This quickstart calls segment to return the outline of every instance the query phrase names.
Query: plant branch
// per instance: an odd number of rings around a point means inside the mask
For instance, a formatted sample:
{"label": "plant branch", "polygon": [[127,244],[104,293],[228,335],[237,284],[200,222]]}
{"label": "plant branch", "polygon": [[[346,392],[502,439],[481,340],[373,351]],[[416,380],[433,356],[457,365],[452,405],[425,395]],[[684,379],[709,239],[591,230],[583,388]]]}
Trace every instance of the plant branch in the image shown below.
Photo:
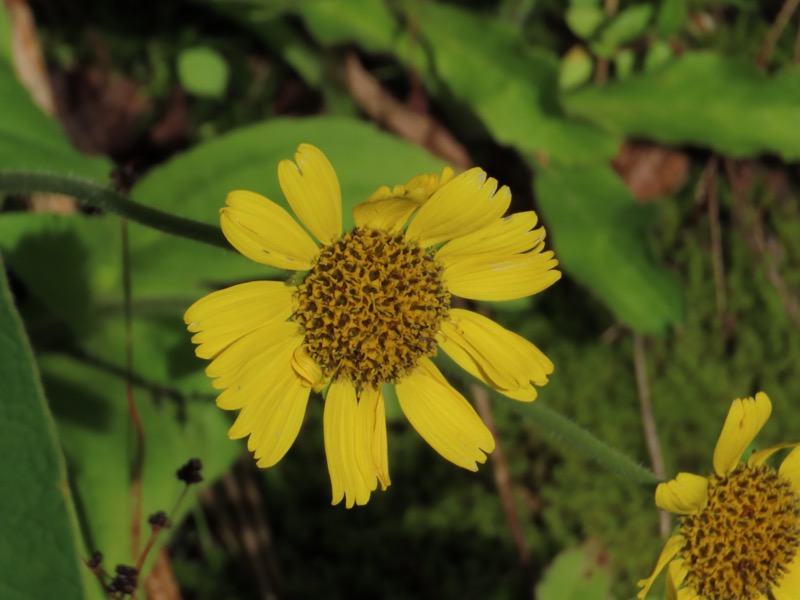
{"label": "plant branch", "polygon": [[637,463],[618,450],[612,447],[569,419],[538,402],[530,403],[513,402],[510,406],[515,411],[529,417],[541,425],[542,429],[554,437],[563,440],[569,447],[577,450],[596,463],[606,468],[622,479],[646,486],[655,486],[662,481],[648,469]]}
{"label": "plant branch", "polygon": [[145,226],[170,234],[226,249],[232,249],[218,228],[213,226],[177,216],[134,202],[117,192],[85,179],[51,173],[10,170],[0,170],[0,190],[16,193],[28,194],[40,192],[54,193],[74,197],[81,203],[113,213]]}

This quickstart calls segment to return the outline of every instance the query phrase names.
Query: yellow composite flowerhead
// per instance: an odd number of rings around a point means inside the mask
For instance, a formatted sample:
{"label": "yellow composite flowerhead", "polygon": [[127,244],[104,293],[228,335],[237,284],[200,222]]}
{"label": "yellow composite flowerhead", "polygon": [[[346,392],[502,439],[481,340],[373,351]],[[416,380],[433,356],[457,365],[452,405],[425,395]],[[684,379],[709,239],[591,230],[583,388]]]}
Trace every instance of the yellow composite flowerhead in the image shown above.
{"label": "yellow composite flowerhead", "polygon": [[248,437],[248,447],[261,467],[273,466],[284,456],[299,432],[311,390],[326,391],[323,417],[324,443],[335,505],[344,498],[348,508],[366,503],[379,482],[384,490],[389,482],[383,386],[394,385],[402,411],[419,434],[446,459],[473,472],[494,448],[494,439],[469,402],[450,385],[430,359],[440,348],[465,370],[505,396],[531,402],[554,369],[550,360],[530,342],[475,312],[451,306],[452,296],[491,302],[533,296],[561,278],[551,251],[544,251],[545,232],[532,211],[504,217],[512,198],[509,191],[476,167],[457,176],[447,167],[440,175],[418,175],[402,186],[382,187],[352,210],[356,228],[343,233],[340,185],[331,164],[317,147],[301,144],[293,161],[282,160],[277,168],[280,185],[300,224],[284,209],[264,196],[248,191],[231,191],[221,212],[221,227],[228,241],[245,256],[262,264],[297,272],[294,285],[278,281],[252,281],[216,291],[192,304],[184,316],[199,357],[211,360],[206,371],[221,392],[216,403],[223,409],[240,411],[228,434],[232,439]]}
{"label": "yellow composite flowerhead", "polygon": [[[639,599],[644,600],[658,574],[667,566],[667,589],[669,600],[795,600],[800,597],[800,462],[800,450],[797,443],[780,444],[755,452],[743,463],[741,457],[771,414],[771,402],[765,393],[758,393],[754,398],[738,399],[733,402],[716,446],[713,459],[714,473],[709,478],[682,472],[673,480],[658,485],[655,496],[657,507],[679,515],[679,527],[666,543],[651,576],[639,582]],[[777,471],[767,465],[767,461],[777,450],[792,448]]]}

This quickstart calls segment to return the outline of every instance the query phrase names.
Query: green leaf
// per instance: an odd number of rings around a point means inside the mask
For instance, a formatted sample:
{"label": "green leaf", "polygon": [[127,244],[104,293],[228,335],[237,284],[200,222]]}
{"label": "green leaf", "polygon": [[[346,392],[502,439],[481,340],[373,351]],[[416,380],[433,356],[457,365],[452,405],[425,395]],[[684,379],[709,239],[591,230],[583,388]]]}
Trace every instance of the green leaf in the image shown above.
{"label": "green leaf", "polygon": [[800,159],[800,138],[793,124],[800,123],[800,69],[793,67],[772,76],[762,73],[750,61],[726,57],[710,52],[700,52],[684,55],[666,68],[601,87],[584,88],[566,98],[569,112],[601,124],[618,134],[652,139],[665,144],[691,144],[705,147],[736,157],[744,157],[773,152],[788,161]]}
{"label": "green leaf", "polygon": [[662,0],[656,19],[655,25],[655,29],[661,36],[670,36],[678,33],[682,28],[686,22],[688,17],[688,4],[687,0]]}
{"label": "green leaf", "polygon": [[568,90],[576,88],[589,81],[593,71],[593,60],[582,46],[573,46],[565,55],[562,59],[560,68],[559,81],[559,85],[562,90]]}
{"label": "green leaf", "polygon": [[184,49],[179,55],[177,61],[177,70],[180,81],[185,90],[194,95],[213,98],[223,96],[228,83],[229,73],[227,62],[215,49],[207,46],[201,46]]}
{"label": "green leaf", "polygon": [[347,41],[355,41],[365,48],[372,51],[387,51],[396,45],[401,26],[384,3],[371,0],[351,0],[344,2],[337,0],[306,0],[296,3],[293,10],[299,14],[317,39],[324,45],[338,44]]}
{"label": "green leaf", "polygon": [[629,49],[625,49],[618,52],[613,59],[614,62],[616,78],[620,80],[624,80],[629,78],[633,72],[635,57],[633,51]]}
{"label": "green leaf", "polygon": [[659,70],[673,60],[675,55],[671,47],[667,42],[656,40],[649,46],[645,55],[644,64],[644,71],[650,73]]}
{"label": "green leaf", "polygon": [[546,569],[542,579],[536,587],[535,597],[539,600],[611,600],[611,569],[606,551],[595,542],[588,542],[581,546],[561,551]]}
{"label": "green leaf", "polygon": [[574,34],[581,39],[588,40],[597,30],[606,18],[604,11],[599,6],[593,5],[572,5],[566,10],[565,19],[567,25]]}
{"label": "green leaf", "polygon": [[652,16],[653,10],[649,4],[640,4],[629,7],[618,14],[603,28],[593,48],[601,57],[610,58],[619,47],[635,40],[643,34]]}
{"label": "green leaf", "polygon": [[563,164],[580,164],[600,161],[614,157],[619,140],[586,123],[568,120],[562,113],[558,93],[558,62],[555,56],[545,51],[532,49],[522,43],[517,31],[504,24],[446,4],[426,3],[419,5],[418,22],[421,36],[426,40],[422,46],[431,52],[429,70],[436,74],[456,97],[469,106],[483,121],[498,143],[513,146],[530,157],[539,156]]}
{"label": "green leaf", "polygon": [[579,169],[543,168],[538,171],[535,183],[538,205],[552,232],[556,255],[565,270],[597,295],[619,319],[632,328],[643,333],[661,333],[670,324],[680,319],[684,312],[681,291],[672,273],[653,259],[647,241],[645,208],[637,205],[624,184],[610,168],[600,166]]}
{"label": "green leaf", "polygon": [[0,113],[0,162],[3,168],[44,169],[80,175],[100,181],[106,181],[111,168],[110,163],[105,159],[87,157],[71,146],[60,127],[56,122],[46,115],[33,103],[27,90],[18,82],[10,64],[5,62],[0,62],[0,96],[3,100],[3,109]]}
{"label": "green leaf", "polygon": [[3,492],[0,496],[0,528],[4,540],[0,545],[0,562],[3,566],[3,575],[0,579],[0,597],[10,600],[37,598],[81,599],[85,597],[77,541],[77,522],[62,455],[52,417],[44,399],[34,359],[5,278],[4,267],[0,260],[0,378],[2,382],[0,409],[0,454],[2,458]]}

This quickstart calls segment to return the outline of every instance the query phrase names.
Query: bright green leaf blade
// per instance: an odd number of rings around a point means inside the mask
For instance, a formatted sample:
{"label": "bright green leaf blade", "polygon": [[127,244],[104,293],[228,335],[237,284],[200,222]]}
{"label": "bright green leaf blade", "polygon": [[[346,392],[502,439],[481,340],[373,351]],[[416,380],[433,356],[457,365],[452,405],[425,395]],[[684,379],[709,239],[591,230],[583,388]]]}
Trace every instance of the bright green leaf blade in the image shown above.
{"label": "bright green leaf blade", "polygon": [[601,7],[592,5],[573,5],[568,8],[565,14],[565,20],[567,25],[574,34],[581,39],[585,40],[591,37],[607,17]]}
{"label": "bright green leaf blade", "polygon": [[0,578],[0,597],[9,600],[40,598],[80,599],[85,598],[76,535],[76,520],[65,469],[52,417],[44,399],[35,363],[6,281],[3,264],[0,260],[0,379],[3,383],[0,392],[0,450],[3,490],[0,494],[0,530],[2,534],[0,545],[0,562],[3,566],[3,574]]}
{"label": "bright green leaf blade", "polygon": [[607,58],[613,55],[614,51],[621,46],[634,40],[643,34],[652,16],[653,10],[649,4],[641,4],[628,7],[613,18],[601,32],[596,44],[598,53],[602,56]]}
{"label": "bright green leaf blade", "polygon": [[800,122],[800,69],[791,68],[772,76],[764,74],[748,61],[725,57],[709,52],[686,54],[666,68],[621,82],[600,87],[585,88],[567,98],[567,108],[571,113],[590,119],[624,135],[648,138],[667,144],[695,144],[738,158],[764,153],[774,153],[787,160],[797,160],[800,156],[800,138],[794,125]]}
{"label": "bright green leaf blade", "polygon": [[446,4],[425,3],[419,5],[418,15],[410,14],[410,18],[417,18],[424,47],[431,52],[431,69],[446,85],[454,95],[473,109],[499,143],[514,146],[527,155],[548,158],[554,162],[573,165],[611,159],[616,153],[619,140],[587,123],[567,120],[562,113],[558,93],[558,61],[550,53],[529,48],[522,43],[516,30],[504,24]]}
{"label": "bright green leaf blade", "polygon": [[611,574],[610,564],[605,550],[597,543],[588,542],[579,547],[566,549],[559,553],[547,568],[540,582],[536,587],[535,597],[539,600],[611,600]]}
{"label": "bright green leaf blade", "polygon": [[33,103],[28,93],[17,80],[10,65],[0,61],[0,98],[2,98],[2,109],[0,113],[0,163],[6,169],[44,169],[84,176],[99,181],[107,181],[111,167],[107,159],[87,157],[71,146],[58,124],[39,110]]}
{"label": "bright green leaf blade", "polygon": [[553,167],[539,169],[535,182],[538,205],[552,232],[556,255],[565,270],[597,295],[620,320],[634,329],[646,333],[660,333],[670,324],[680,319],[683,311],[681,291],[673,275],[652,258],[646,236],[645,209],[637,205],[623,183],[609,167],[594,167],[579,169],[562,169]]}

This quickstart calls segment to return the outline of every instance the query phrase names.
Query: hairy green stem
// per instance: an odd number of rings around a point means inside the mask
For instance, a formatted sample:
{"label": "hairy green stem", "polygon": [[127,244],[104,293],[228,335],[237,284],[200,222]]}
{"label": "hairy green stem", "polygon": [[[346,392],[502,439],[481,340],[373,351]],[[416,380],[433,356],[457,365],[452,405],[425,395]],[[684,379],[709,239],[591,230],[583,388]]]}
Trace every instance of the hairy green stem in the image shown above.
{"label": "hairy green stem", "polygon": [[514,402],[511,406],[513,410],[533,419],[554,437],[562,440],[571,448],[583,453],[591,460],[606,468],[621,478],[641,485],[656,486],[661,481],[650,470],[635,462],[623,453],[607,444],[569,419],[538,402],[532,403],[520,403]]}
{"label": "hairy green stem", "polygon": [[10,170],[0,170],[0,189],[10,192],[27,194],[41,192],[61,194],[76,198],[80,202],[113,213],[145,226],[170,234],[226,249],[231,249],[219,228],[170,214],[132,201],[115,191],[88,180],[75,177],[50,173]]}

